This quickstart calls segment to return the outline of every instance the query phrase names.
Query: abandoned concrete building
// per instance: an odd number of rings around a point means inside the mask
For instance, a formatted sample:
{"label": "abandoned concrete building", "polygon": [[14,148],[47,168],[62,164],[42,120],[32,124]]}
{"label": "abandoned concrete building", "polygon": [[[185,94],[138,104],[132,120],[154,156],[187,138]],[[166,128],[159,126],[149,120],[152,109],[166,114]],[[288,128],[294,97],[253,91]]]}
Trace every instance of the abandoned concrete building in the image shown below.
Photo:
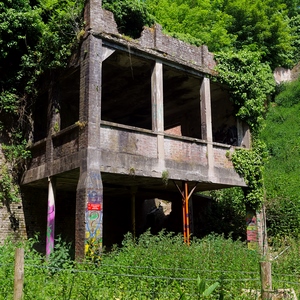
{"label": "abandoned concrete building", "polygon": [[[73,243],[76,257],[84,257],[85,245],[91,239],[100,241],[107,247],[120,242],[126,232],[130,231],[137,236],[149,226],[165,227],[175,232],[191,233],[196,222],[197,211],[192,211],[192,202],[201,201],[201,197],[192,196],[197,192],[232,187],[246,187],[245,182],[235,171],[227,153],[237,147],[249,147],[250,136],[247,126],[236,119],[227,88],[215,80],[215,61],[206,46],[195,47],[163,34],[159,25],[144,29],[137,40],[127,39],[118,32],[112,13],[103,10],[99,1],[90,0],[85,9],[86,29],[78,52],[73,58],[69,68],[49,82],[41,92],[35,108],[33,142],[31,146],[32,157],[21,180],[26,230],[28,237],[40,231],[40,239],[45,241],[44,247],[51,247],[54,232]],[[161,208],[167,202],[171,203],[166,224],[156,224],[153,211],[165,211]],[[163,199],[160,205],[155,199]]]}

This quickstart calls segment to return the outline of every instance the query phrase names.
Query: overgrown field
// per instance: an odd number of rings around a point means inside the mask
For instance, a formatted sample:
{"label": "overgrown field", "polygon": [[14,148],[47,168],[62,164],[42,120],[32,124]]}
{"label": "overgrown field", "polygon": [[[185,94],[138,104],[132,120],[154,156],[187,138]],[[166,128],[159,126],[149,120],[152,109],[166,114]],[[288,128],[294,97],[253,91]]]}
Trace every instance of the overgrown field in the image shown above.
{"label": "overgrown field", "polygon": [[[68,256],[69,246],[59,240],[53,255],[47,262],[44,256],[33,250],[33,240],[17,245],[8,241],[0,247],[0,299],[13,299],[14,259],[15,247],[25,247],[25,266],[24,299],[151,299],[203,299],[199,292],[205,290],[199,284],[198,278],[206,280],[206,289],[218,281],[218,287],[206,298],[213,299],[256,299],[243,291],[249,289],[260,290],[259,264],[260,258],[257,252],[248,250],[244,243],[214,235],[209,236],[201,240],[194,239],[190,246],[183,244],[181,236],[174,236],[162,232],[155,237],[147,231],[135,244],[130,235],[125,237],[122,248],[117,248],[108,253],[103,254],[99,261],[96,257],[81,263],[76,263]],[[300,290],[300,243],[292,240],[281,248],[273,248],[277,255],[287,249],[272,262],[274,288],[293,288],[299,297]]]}

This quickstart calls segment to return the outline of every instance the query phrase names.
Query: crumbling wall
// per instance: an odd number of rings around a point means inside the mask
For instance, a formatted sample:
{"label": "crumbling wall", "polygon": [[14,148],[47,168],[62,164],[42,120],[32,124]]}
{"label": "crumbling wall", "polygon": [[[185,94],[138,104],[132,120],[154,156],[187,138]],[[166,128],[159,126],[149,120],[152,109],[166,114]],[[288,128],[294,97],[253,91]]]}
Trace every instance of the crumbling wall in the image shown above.
{"label": "crumbling wall", "polygon": [[[1,199],[0,202],[0,245],[10,236],[12,240],[17,240],[21,238],[27,238],[26,231],[25,222],[23,208],[21,203],[10,203],[8,199]],[[7,164],[7,163],[3,154],[1,144],[0,140],[0,171],[2,167]],[[0,176],[4,175],[1,172]],[[0,188],[1,190],[1,185]]]}
{"label": "crumbling wall", "polygon": [[141,38],[138,40],[140,45],[144,48],[149,48],[160,52],[165,55],[169,55],[174,61],[178,61],[182,60],[207,69],[213,69],[216,64],[213,58],[213,54],[209,52],[207,46],[203,45],[200,47],[193,46],[174,38],[167,35],[163,34],[161,25],[156,24],[151,28],[145,27],[141,35]]}
{"label": "crumbling wall", "polygon": [[23,208],[22,203],[18,203],[6,204],[1,203],[0,206],[0,245],[9,237],[13,240],[18,240],[27,238],[25,222]]}
{"label": "crumbling wall", "polygon": [[[214,73],[213,70],[216,64],[213,57],[213,54],[209,52],[207,46],[203,45],[199,47],[193,46],[163,33],[161,25],[157,24],[150,28],[146,27],[143,30],[139,39],[135,40],[126,39],[118,32],[117,25],[114,19],[113,13],[101,8],[101,3],[98,3],[94,0],[90,0],[85,10],[86,30],[86,34],[89,32],[95,35],[99,35],[104,38],[117,40],[121,43],[125,43],[129,47],[140,48],[144,51],[156,51],[155,55],[160,54],[165,59],[169,59],[175,62],[183,63],[183,62],[194,67],[199,67],[208,73]],[[93,10],[89,9],[93,6]]]}

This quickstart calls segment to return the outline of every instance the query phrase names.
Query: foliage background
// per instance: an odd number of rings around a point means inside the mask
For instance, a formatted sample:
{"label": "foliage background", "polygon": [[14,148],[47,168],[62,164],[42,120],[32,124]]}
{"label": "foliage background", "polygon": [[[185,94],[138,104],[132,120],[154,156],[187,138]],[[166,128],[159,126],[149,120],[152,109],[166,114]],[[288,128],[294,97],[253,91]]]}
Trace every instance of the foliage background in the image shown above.
{"label": "foliage background", "polygon": [[[61,240],[56,240],[56,248],[49,260],[45,260],[43,256],[35,251],[33,247],[36,240],[31,240],[16,246],[25,248],[25,272],[24,299],[143,299],[183,299],[178,290],[178,284],[186,299],[203,299],[198,293],[197,278],[205,279],[207,287],[214,283],[219,282],[218,288],[208,297],[204,299],[253,299],[253,297],[243,293],[244,288],[260,290],[259,267],[259,257],[256,251],[249,251],[241,241],[234,241],[230,238],[225,239],[221,236],[210,235],[201,240],[194,239],[189,247],[183,243],[182,236],[176,236],[162,232],[155,236],[146,231],[138,241],[134,241],[131,235],[127,235],[123,242],[122,248],[115,248],[112,252],[102,255],[101,261],[88,260],[83,262],[73,262],[68,255],[69,246]],[[299,296],[300,290],[299,277],[300,261],[297,255],[299,248],[299,243],[290,243],[290,250],[273,262],[272,268],[274,288],[283,288],[293,287]],[[0,246],[0,276],[1,286],[0,299],[8,300],[13,298],[13,287],[14,253],[16,245],[7,240],[5,245]],[[275,249],[280,252],[282,248]]]}
{"label": "foliage background", "polygon": [[[261,204],[265,185],[269,233],[273,236],[291,235],[298,236],[300,223],[299,216],[300,205],[298,184],[299,146],[298,122],[299,108],[299,82],[278,88],[276,98],[272,70],[278,66],[292,66],[300,59],[300,29],[299,0],[255,0],[250,3],[245,0],[203,0],[143,0],[103,0],[103,6],[113,11],[121,32],[137,38],[143,26],[157,22],[161,24],[166,32],[196,45],[207,44],[218,61],[219,79],[230,86],[232,101],[236,104],[236,115],[246,121],[252,129],[259,146],[250,156],[233,157],[239,166],[246,166],[240,171],[251,184],[251,188],[246,196],[246,203],[256,205]],[[39,79],[44,74],[50,75],[67,66],[70,55],[80,42],[79,37],[84,24],[82,18],[83,0],[5,0],[0,3],[0,124],[2,147],[7,159],[13,167],[1,166],[0,198],[15,202],[18,197],[16,181],[18,171],[23,162],[30,154],[26,149],[31,128],[31,112],[39,86]],[[216,202],[230,209],[226,204],[230,200],[239,220],[241,215],[240,205],[245,203],[235,192],[225,191],[220,193],[213,193]],[[270,159],[263,169],[266,150]]]}

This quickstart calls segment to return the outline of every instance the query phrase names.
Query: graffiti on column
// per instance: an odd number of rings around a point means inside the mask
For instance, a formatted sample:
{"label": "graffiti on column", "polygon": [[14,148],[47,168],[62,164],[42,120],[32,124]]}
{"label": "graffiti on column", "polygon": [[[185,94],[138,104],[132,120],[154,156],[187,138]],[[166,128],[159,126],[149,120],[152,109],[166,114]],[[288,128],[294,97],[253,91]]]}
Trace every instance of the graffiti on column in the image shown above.
{"label": "graffiti on column", "polygon": [[102,247],[102,235],[103,213],[103,206],[102,189],[100,186],[101,178],[99,173],[93,173],[89,175],[89,180],[87,186],[88,191],[87,192],[87,199],[85,215],[86,225],[85,236],[86,240],[85,249],[86,254],[94,255],[94,251],[99,252]]}
{"label": "graffiti on column", "polygon": [[255,214],[252,212],[247,212],[246,216],[247,234],[247,238],[248,248],[253,250],[257,249],[258,235],[257,220]]}
{"label": "graffiti on column", "polygon": [[54,202],[52,205],[51,201],[49,201],[48,210],[47,224],[46,241],[46,254],[48,257],[51,253],[54,247],[54,235],[55,217],[55,209]]}
{"label": "graffiti on column", "polygon": [[47,223],[46,242],[46,256],[49,257],[54,248],[54,244],[55,224],[55,205],[54,192],[52,182],[50,178],[48,178],[48,208]]}

